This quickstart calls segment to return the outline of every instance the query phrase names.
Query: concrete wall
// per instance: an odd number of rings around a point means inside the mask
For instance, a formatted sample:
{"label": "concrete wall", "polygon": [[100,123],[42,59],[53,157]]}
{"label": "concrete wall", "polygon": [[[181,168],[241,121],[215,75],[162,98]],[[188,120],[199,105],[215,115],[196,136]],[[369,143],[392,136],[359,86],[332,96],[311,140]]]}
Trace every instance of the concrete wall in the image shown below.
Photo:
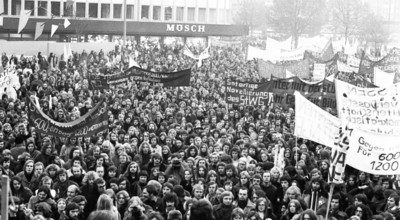
{"label": "concrete wall", "polygon": [[[26,56],[30,56],[37,55],[40,50],[43,55],[47,56],[51,51],[57,55],[61,55],[64,50],[64,44],[65,44],[68,49],[68,43],[49,42],[45,41],[4,41],[0,40],[0,54],[4,52],[8,55],[13,55],[11,54],[19,55],[23,54]],[[85,50],[89,53],[91,50],[99,52],[101,48],[106,53],[110,51],[115,49],[115,42],[103,42],[101,43],[71,43],[71,50],[74,51],[81,52]]]}

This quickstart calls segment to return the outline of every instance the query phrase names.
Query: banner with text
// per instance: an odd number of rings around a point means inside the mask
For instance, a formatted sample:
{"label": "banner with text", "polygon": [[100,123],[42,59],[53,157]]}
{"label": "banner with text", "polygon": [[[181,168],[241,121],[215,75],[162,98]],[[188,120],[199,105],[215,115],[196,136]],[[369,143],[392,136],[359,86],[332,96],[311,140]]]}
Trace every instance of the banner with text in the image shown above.
{"label": "banner with text", "polygon": [[336,79],[343,81],[355,86],[365,88],[375,88],[378,86],[376,86],[367,80],[367,79],[360,75],[356,72],[338,72],[335,76]]}
{"label": "banner with text", "polygon": [[104,99],[96,105],[96,106],[83,116],[76,120],[71,122],[63,123],[55,121],[48,116],[37,107],[33,100],[29,98],[29,112],[28,110],[29,118],[29,125],[35,127],[36,131],[40,133],[57,137],[88,137],[96,134],[107,129],[108,129],[108,114],[107,107],[104,101]]}
{"label": "banner with text", "polygon": [[325,111],[320,108],[308,100],[297,91],[296,90],[294,94],[295,98],[295,126],[294,135],[303,138],[334,148],[335,144],[335,137],[339,130],[340,123],[339,119]]}
{"label": "banner with text", "polygon": [[347,156],[347,164],[359,170],[369,173],[379,175],[397,175],[400,167],[400,135],[386,135],[373,133],[355,128],[350,132],[349,143],[350,147]]}
{"label": "banner with text", "polygon": [[394,135],[400,135],[400,84],[396,84],[385,88],[360,88],[339,80],[335,80],[337,98],[337,109],[339,118],[348,122],[355,127],[361,127],[371,132]]}
{"label": "banner with text", "polygon": [[255,91],[269,92],[273,94],[273,101],[275,105],[282,106],[293,106],[295,103],[294,92],[297,91],[301,93],[305,97],[313,103],[323,108],[331,108],[335,109],[336,105],[335,88],[334,83],[326,79],[319,82],[311,83],[304,81],[297,77],[293,77],[286,79],[280,79],[274,78],[266,83],[261,83]]}
{"label": "banner with text", "polygon": [[181,70],[183,71],[171,72],[167,73],[161,72],[154,72],[150,71],[134,66],[123,72],[110,75],[91,75],[90,77],[91,85],[93,89],[109,89],[111,85],[117,85],[126,83],[129,81],[134,81],[155,83],[165,87],[171,87],[188,86],[190,85],[191,69]]}
{"label": "banner with text", "polygon": [[257,106],[264,105],[268,104],[269,98],[269,94],[270,93],[261,91],[257,92],[253,91],[258,88],[259,84],[259,83],[244,82],[236,81],[227,81],[226,84],[226,88],[227,102],[233,104],[239,104]]}
{"label": "banner with text", "polygon": [[347,154],[349,147],[349,134],[350,130],[346,127],[340,126],[338,130],[338,132],[336,132],[334,148],[333,146],[330,157],[330,163],[328,179],[328,183],[338,184],[342,184],[343,183],[343,179],[342,177],[345,172],[345,170],[347,159]]}
{"label": "banner with text", "polygon": [[305,79],[310,79],[310,74],[309,59],[303,59],[305,60],[296,61],[291,63],[285,64],[275,64],[271,62],[262,60],[258,60],[258,68],[260,77],[265,78],[271,78],[271,76],[277,77],[280,78],[285,78],[287,70],[300,78]]}

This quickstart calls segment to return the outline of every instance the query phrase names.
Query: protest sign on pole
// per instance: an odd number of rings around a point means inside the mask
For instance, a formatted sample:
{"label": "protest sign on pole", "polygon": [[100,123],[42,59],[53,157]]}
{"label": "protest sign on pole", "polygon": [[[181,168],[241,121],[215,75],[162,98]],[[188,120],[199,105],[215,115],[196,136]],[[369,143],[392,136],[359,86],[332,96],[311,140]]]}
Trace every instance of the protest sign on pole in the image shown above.
{"label": "protest sign on pole", "polygon": [[295,126],[294,135],[334,148],[335,146],[335,139],[336,135],[339,130],[340,123],[339,119],[320,108],[305,98],[297,91],[294,93],[295,97]]}
{"label": "protest sign on pole", "polygon": [[344,174],[347,161],[347,157],[349,148],[349,134],[351,131],[347,126],[345,127],[341,126],[336,134],[338,135],[335,138],[335,144],[331,151],[330,162],[329,173],[328,178],[328,182],[334,184],[339,184],[343,183],[342,175]]}
{"label": "protest sign on pole", "polygon": [[349,136],[349,148],[347,156],[347,164],[357,169],[368,173],[380,175],[395,175],[399,174],[400,162],[400,135],[387,135],[374,133],[356,128],[354,128]]}
{"label": "protest sign on pole", "polygon": [[335,80],[337,100],[337,107],[338,115],[340,119],[347,122],[354,127],[362,127],[367,130],[372,132],[400,136],[400,84],[395,84],[389,87],[383,88],[362,88],[354,86],[339,80]]}
{"label": "protest sign on pole", "polygon": [[316,63],[314,64],[313,79],[315,81],[319,81],[324,79],[325,77],[325,72],[326,64],[322,63]]}

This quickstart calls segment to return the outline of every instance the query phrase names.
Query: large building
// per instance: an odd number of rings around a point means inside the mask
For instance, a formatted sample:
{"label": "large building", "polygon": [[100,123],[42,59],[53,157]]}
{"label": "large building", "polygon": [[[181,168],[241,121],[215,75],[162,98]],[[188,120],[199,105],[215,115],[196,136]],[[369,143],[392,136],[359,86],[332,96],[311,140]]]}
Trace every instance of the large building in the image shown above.
{"label": "large building", "polygon": [[[45,22],[44,33],[38,40],[70,41],[112,41],[121,39],[123,34],[125,5],[123,0],[6,0],[0,0],[0,14],[3,7],[3,13],[0,17],[0,39],[13,40],[33,40],[37,22]],[[125,0],[126,4],[127,38],[139,41],[144,38],[155,37],[164,40],[170,38],[179,38],[183,41],[193,38],[201,38],[206,39],[211,36],[242,36],[248,34],[248,27],[232,24],[231,0]],[[17,34],[19,20],[21,9],[31,10],[31,15],[26,26],[21,33]],[[50,37],[51,28],[53,24],[59,25],[59,29]],[[67,29],[62,26],[66,17],[72,23]]]}

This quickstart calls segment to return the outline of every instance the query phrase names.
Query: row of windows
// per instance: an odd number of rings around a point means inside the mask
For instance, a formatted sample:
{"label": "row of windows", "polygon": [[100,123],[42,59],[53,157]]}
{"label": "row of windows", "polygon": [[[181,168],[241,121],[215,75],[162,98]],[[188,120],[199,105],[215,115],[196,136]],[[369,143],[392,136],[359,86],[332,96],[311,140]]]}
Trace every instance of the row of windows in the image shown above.
{"label": "row of windows", "polygon": [[[50,4],[46,1],[38,1],[38,5],[36,9],[34,6],[34,0],[25,0],[24,9],[27,10],[33,10],[32,16],[63,16],[85,18],[123,19],[123,4],[91,3],[76,3],[75,12],[73,7],[68,7],[66,2],[63,3],[63,8],[61,8],[61,2],[57,2],[51,1]],[[205,8],[198,8],[198,10],[194,7],[178,7],[174,8],[170,6],[166,7],[158,6],[140,5],[140,20],[167,21],[181,21],[207,23],[229,23],[230,10],[209,8],[208,10]],[[9,0],[0,0],[4,2],[5,15],[19,15],[22,5],[20,0],[11,0],[11,10],[9,14],[8,8]],[[126,18],[131,20],[134,19],[135,10],[135,6],[127,4]]]}

